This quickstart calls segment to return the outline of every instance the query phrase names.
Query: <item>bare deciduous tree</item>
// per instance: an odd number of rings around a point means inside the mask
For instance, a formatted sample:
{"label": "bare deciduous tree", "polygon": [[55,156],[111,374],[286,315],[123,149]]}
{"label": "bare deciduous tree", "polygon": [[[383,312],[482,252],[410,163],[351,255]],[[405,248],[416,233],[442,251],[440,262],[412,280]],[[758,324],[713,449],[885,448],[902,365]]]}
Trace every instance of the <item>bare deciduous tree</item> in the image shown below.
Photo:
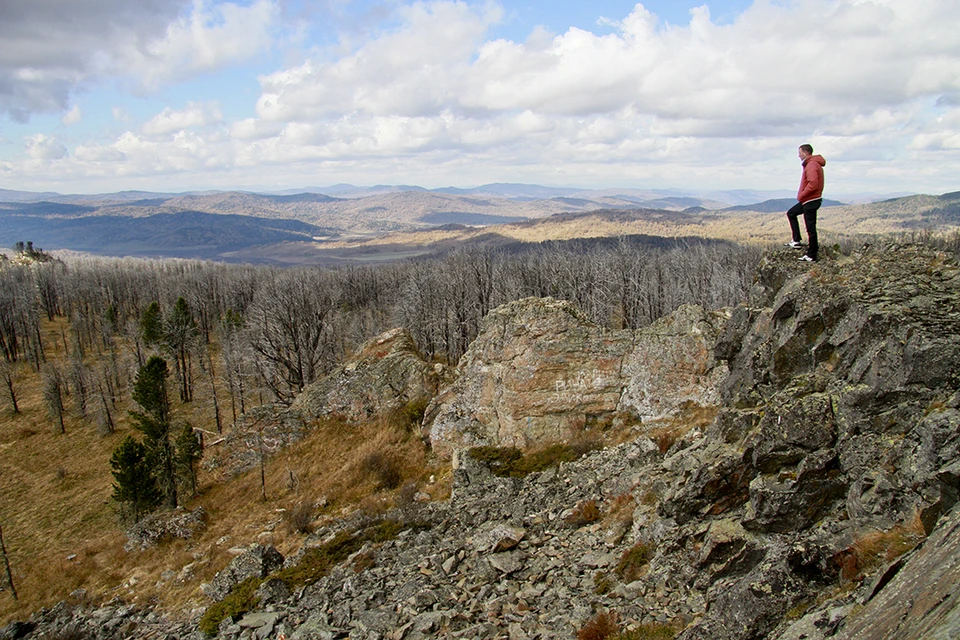
{"label": "bare deciduous tree", "polygon": [[15,587],[7,550],[4,542],[3,535],[2,525],[0,525],[0,554],[2,554],[7,581],[14,600],[18,600],[18,595]]}
{"label": "bare deciduous tree", "polygon": [[332,363],[333,355],[330,317],[334,311],[337,298],[336,280],[328,274],[318,269],[297,269],[278,273],[270,285],[258,291],[248,313],[247,323],[249,343],[256,356],[255,362],[264,382],[279,401],[288,403]]}
{"label": "bare deciduous tree", "polygon": [[11,407],[14,414],[19,414],[18,396],[20,376],[19,367],[16,363],[11,363],[5,360],[0,360],[0,381],[7,392],[11,403]]}
{"label": "bare deciduous tree", "polygon": [[53,364],[49,364],[44,367],[42,375],[43,395],[44,404],[50,417],[56,419],[59,426],[59,430],[61,434],[65,433],[64,412],[65,414],[64,399],[66,388],[63,374],[59,368]]}

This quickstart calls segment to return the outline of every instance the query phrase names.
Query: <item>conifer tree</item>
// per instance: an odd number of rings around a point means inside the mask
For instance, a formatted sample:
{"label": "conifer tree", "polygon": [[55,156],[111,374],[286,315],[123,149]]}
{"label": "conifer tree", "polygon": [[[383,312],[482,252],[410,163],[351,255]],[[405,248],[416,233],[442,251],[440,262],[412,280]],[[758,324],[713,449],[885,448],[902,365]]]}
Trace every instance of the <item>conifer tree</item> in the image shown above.
{"label": "conifer tree", "polygon": [[179,394],[182,402],[191,402],[192,396],[191,347],[198,334],[196,322],[188,304],[184,298],[180,297],[176,302],[169,316],[164,323],[163,331],[167,350],[174,358],[179,386]]}
{"label": "conifer tree", "polygon": [[161,342],[163,334],[162,320],[159,302],[153,301],[143,312],[141,316],[140,327],[140,334],[146,345],[157,345]]}
{"label": "conifer tree", "polygon": [[170,419],[170,405],[166,385],[168,370],[166,361],[162,357],[153,356],[139,370],[136,376],[131,398],[142,408],[140,412],[130,412],[135,427],[144,434],[146,448],[165,499],[166,505],[174,509],[178,505],[175,467],[173,437]]}
{"label": "conifer tree", "polygon": [[202,445],[199,436],[189,424],[185,424],[179,432],[176,441],[176,465],[179,477],[182,483],[189,486],[192,495],[196,495],[197,487],[197,475],[196,471],[197,465],[202,456]]}
{"label": "conifer tree", "polygon": [[133,521],[136,521],[154,509],[161,503],[163,496],[158,486],[146,447],[131,436],[127,437],[114,452],[110,462],[114,479],[112,498],[129,509],[129,513]]}

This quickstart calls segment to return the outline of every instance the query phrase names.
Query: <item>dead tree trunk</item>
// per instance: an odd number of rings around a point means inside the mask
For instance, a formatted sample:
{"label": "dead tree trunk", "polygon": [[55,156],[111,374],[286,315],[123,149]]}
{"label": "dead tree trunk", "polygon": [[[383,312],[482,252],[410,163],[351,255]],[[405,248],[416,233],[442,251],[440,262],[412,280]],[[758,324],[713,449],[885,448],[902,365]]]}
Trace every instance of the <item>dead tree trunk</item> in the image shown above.
{"label": "dead tree trunk", "polygon": [[12,573],[6,548],[3,539],[2,526],[0,526],[0,554],[2,554],[8,584],[14,600],[18,600],[18,595],[14,583]]}

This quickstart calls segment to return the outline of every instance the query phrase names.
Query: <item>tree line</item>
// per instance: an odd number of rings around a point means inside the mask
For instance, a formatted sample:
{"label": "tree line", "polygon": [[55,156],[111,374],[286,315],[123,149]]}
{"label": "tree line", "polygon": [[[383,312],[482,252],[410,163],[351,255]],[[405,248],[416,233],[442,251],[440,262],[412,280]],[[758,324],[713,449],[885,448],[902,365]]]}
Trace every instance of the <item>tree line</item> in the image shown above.
{"label": "tree line", "polygon": [[271,402],[288,403],[368,338],[400,325],[409,329],[426,358],[455,365],[479,332],[484,315],[497,306],[527,296],[568,298],[596,323],[613,328],[640,328],[687,302],[714,308],[740,302],[749,286],[759,250],[726,243],[627,237],[512,246],[506,249],[462,248],[442,257],[364,266],[282,268],[171,259],[165,260],[88,258],[0,261],[0,381],[11,411],[17,414],[19,386],[30,369],[40,381],[43,402],[56,429],[65,433],[67,412],[107,434],[113,431],[121,407],[136,406],[124,415],[142,437],[127,436],[113,453],[114,497],[126,518],[137,519],[161,504],[176,506],[184,492],[196,491],[196,466],[203,450],[195,427],[175,419],[174,400],[182,407],[199,398],[213,408],[213,424],[196,426],[220,432],[252,406]]}
{"label": "tree line", "polygon": [[[42,373],[48,407],[60,426],[67,397],[72,399],[76,412],[109,431],[114,420],[110,410],[152,353],[170,360],[179,401],[190,402],[199,390],[216,404],[217,427],[245,412],[251,402],[290,402],[303,388],[330,370],[363,341],[396,325],[409,328],[426,358],[455,365],[477,334],[484,316],[497,305],[528,296],[570,299],[598,325],[638,329],[687,302],[713,308],[740,303],[750,284],[759,250],[728,243],[624,237],[594,241],[550,242],[502,249],[464,248],[439,258],[360,266],[283,268],[180,260],[83,258],[0,267],[0,381],[13,411],[17,411],[17,368],[31,367]],[[41,323],[62,319],[54,345],[45,345]],[[225,380],[226,397],[217,397],[216,378]],[[56,347],[62,355],[55,362],[47,357]]]}

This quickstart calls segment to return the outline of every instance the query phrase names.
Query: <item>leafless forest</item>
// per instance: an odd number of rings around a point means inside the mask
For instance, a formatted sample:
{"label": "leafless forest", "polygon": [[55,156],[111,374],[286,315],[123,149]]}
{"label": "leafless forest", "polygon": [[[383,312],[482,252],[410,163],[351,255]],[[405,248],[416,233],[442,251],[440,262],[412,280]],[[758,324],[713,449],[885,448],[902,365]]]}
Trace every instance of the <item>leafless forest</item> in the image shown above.
{"label": "leafless forest", "polygon": [[[409,328],[425,357],[454,365],[476,335],[485,314],[498,305],[527,296],[550,296],[571,300],[600,326],[639,328],[687,302],[712,308],[735,304],[745,297],[760,250],[735,244],[625,237],[611,240],[545,243],[508,250],[459,250],[441,258],[378,265],[331,268],[279,268],[178,260],[92,259],[53,260],[20,267],[8,262],[0,271],[0,382],[7,401],[17,411],[17,370],[29,366],[43,373],[45,402],[54,416],[64,410],[65,398],[108,432],[112,427],[111,409],[149,353],[160,351],[173,363],[180,402],[189,402],[197,393],[210,396],[217,408],[217,427],[247,410],[249,402],[290,402],[304,387],[328,371],[365,340],[396,325]],[[57,345],[44,344],[43,322],[59,322]],[[228,397],[216,397],[216,380],[229,391]]]}

